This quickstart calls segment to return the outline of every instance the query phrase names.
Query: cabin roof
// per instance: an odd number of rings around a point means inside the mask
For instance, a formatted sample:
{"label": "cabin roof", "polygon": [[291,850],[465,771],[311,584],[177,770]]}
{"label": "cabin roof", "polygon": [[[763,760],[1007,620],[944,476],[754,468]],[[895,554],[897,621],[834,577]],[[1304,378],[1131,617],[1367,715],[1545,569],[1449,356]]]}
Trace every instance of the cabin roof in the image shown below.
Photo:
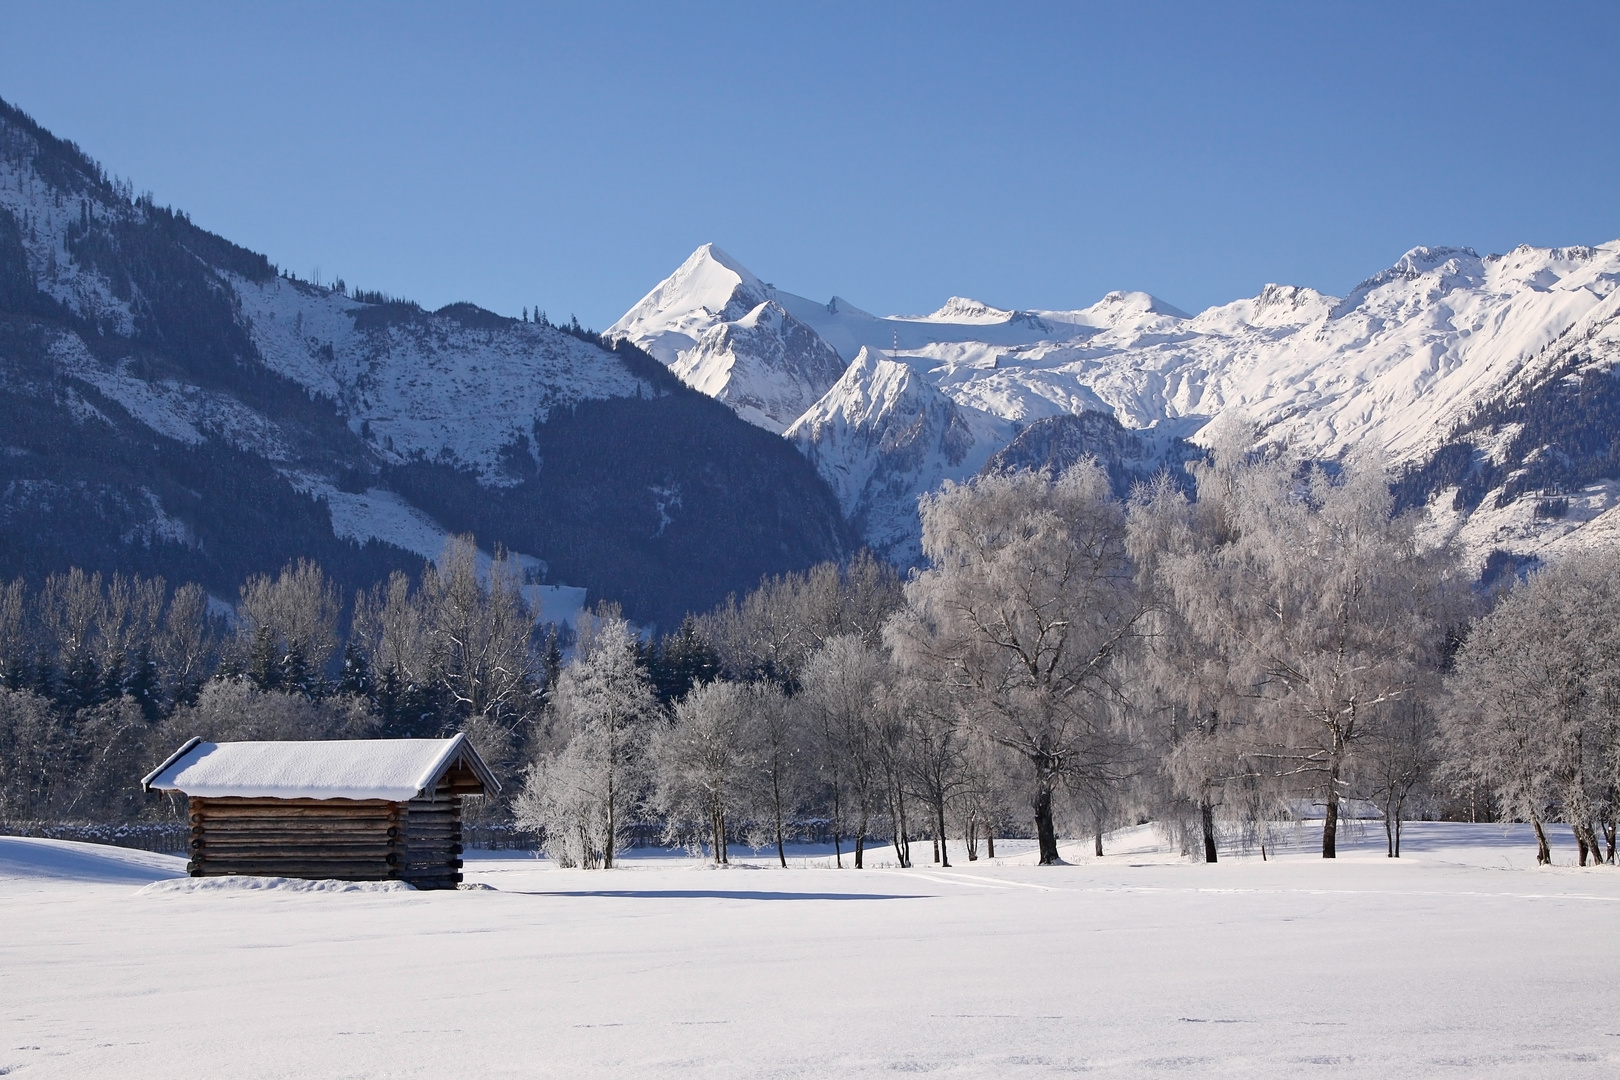
{"label": "cabin roof", "polygon": [[306,799],[378,799],[401,802],[431,792],[442,777],[459,762],[474,772],[488,795],[499,791],[499,783],[463,733],[448,739],[401,739],[321,741],[206,742],[194,737],[142,780],[144,790],[177,791],[189,796]]}

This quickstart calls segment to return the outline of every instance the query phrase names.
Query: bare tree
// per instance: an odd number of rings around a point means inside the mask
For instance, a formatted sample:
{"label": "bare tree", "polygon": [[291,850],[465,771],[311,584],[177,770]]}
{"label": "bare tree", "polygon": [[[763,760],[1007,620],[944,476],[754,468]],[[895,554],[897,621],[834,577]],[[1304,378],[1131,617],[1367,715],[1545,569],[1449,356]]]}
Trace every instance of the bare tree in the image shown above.
{"label": "bare tree", "polygon": [[840,831],[847,822],[852,828],[855,868],[864,868],[865,841],[871,828],[872,816],[881,807],[884,793],[881,750],[879,744],[879,700],[886,673],[881,652],[863,644],[854,634],[835,637],[809,658],[802,676],[803,688],[799,696],[819,735],[819,762],[831,790],[835,856],[841,866]]}
{"label": "bare tree", "polygon": [[1385,824],[1388,857],[1399,858],[1401,851],[1402,825],[1409,800],[1417,789],[1431,780],[1439,763],[1439,734],[1433,711],[1425,699],[1414,697],[1392,703],[1375,714],[1372,737],[1368,741],[1361,765],[1371,795],[1380,808]]}
{"label": "bare tree", "polygon": [[951,484],[922,500],[923,547],[931,565],[906,585],[908,608],[890,623],[889,636],[904,667],[928,670],[966,698],[992,738],[1022,755],[1032,771],[1032,803],[1042,865],[1059,862],[1052,798],[1060,783],[1073,775],[1101,779],[1113,775],[1119,749],[1109,702],[1117,693],[1115,660],[1135,633],[1143,614],[1125,544],[1125,510],[1110,498],[1107,474],[1089,458],[1050,481],[1035,473],[982,477],[963,485]]}
{"label": "bare tree", "polygon": [[787,866],[785,854],[785,824],[789,817],[796,814],[803,803],[806,785],[804,775],[807,765],[806,737],[801,724],[802,712],[793,707],[774,683],[756,682],[749,685],[751,701],[744,727],[745,737],[754,749],[756,761],[755,803],[771,823],[771,834],[782,868]]}
{"label": "bare tree", "polygon": [[892,679],[890,692],[891,708],[902,724],[901,763],[904,787],[928,809],[935,847],[935,861],[949,867],[947,812],[973,784],[966,761],[967,735],[961,705],[945,686],[911,673]]}
{"label": "bare tree", "polygon": [[69,734],[46,698],[28,691],[0,688],[0,821],[34,820],[49,813],[53,798],[61,784],[59,765],[67,750]]}
{"label": "bare tree", "polygon": [[667,839],[701,843],[706,838],[716,864],[729,864],[728,837],[756,792],[755,783],[763,757],[750,729],[759,703],[750,685],[715,681],[694,688],[675,705],[673,723],[658,728],[649,740],[648,753],[652,783],[652,806],[664,819]]}
{"label": "bare tree", "polygon": [[522,594],[522,573],[515,560],[498,549],[484,576],[479,573],[477,548],[472,535],[452,537],[436,565],[424,574],[422,593],[440,675],[460,713],[469,718],[482,717],[510,731],[519,719],[527,714],[534,685],[535,661],[531,644],[535,619]]}

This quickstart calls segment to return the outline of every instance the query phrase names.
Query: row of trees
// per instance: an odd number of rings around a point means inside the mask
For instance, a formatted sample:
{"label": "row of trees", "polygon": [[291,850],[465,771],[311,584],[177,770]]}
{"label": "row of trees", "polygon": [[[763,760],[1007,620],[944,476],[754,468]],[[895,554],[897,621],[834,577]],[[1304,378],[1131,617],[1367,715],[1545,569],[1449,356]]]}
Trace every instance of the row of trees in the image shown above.
{"label": "row of trees", "polygon": [[1271,851],[1279,824],[1320,818],[1322,855],[1334,857],[1346,803],[1380,808],[1395,857],[1403,818],[1470,807],[1533,824],[1545,862],[1547,822],[1570,824],[1583,862],[1614,861],[1620,793],[1620,554],[1580,554],[1531,577],[1488,611],[1449,550],[1424,547],[1375,461],[1337,470],[1252,456],[1241,431],[1196,468],[1196,499],[1164,479],[1117,501],[1101,468],[1087,460],[1055,477],[1022,471],[948,486],[921,502],[926,568],[905,579],[868,556],[774,579],[650,642],[606,605],[582,616],[571,636],[538,629],[516,566],[460,537],[415,579],[399,573],[351,602],[311,563],[246,582],[228,620],[197,587],[69,572],[30,592],[20,581],[0,589],[0,818],[131,816],[143,808],[129,781],[182,737],[249,738],[429,735],[464,729],[509,780],[509,811],[566,864],[610,867],[633,829],[728,858],[730,844],[771,845],[785,864],[787,840],[812,830],[861,867],[873,837],[889,841],[904,866],[919,839],[948,862],[948,836],[972,859],[999,834],[1032,832],[1043,863],[1057,861],[1059,833],[1096,835],[1125,822],[1162,821],[1193,855],[1212,861],[1230,843]]}
{"label": "row of trees", "polygon": [[684,628],[715,672],[664,708],[634,658],[634,638],[623,624],[606,624],[561,674],[551,744],[531,766],[517,812],[567,863],[610,866],[622,824],[643,818],[661,823],[667,840],[703,846],[725,862],[729,839],[781,846],[786,821],[824,822],[841,863],[846,838],[859,867],[868,835],[889,837],[903,866],[911,861],[910,840],[927,837],[938,860],[950,835],[975,859],[981,841],[1019,821],[1037,837],[1042,863],[1057,861],[1059,830],[1096,834],[1126,822],[1160,820],[1180,836],[1187,852],[1212,862],[1233,841],[1269,853],[1283,824],[1320,818],[1322,856],[1335,857],[1347,803],[1382,811],[1390,856],[1399,856],[1403,819],[1461,810],[1532,823],[1546,861],[1545,821],[1569,823],[1583,863],[1614,860],[1620,781],[1619,553],[1581,554],[1532,577],[1490,612],[1449,549],[1420,544],[1413,515],[1395,515],[1388,481],[1376,460],[1334,471],[1250,455],[1239,432],[1196,470],[1196,499],[1166,480],[1140,488],[1127,505],[1111,498],[1103,470],[1088,461],[1054,477],[1024,472],[947,486],[921,503],[926,568],[903,583],[870,560],[780,579]]}

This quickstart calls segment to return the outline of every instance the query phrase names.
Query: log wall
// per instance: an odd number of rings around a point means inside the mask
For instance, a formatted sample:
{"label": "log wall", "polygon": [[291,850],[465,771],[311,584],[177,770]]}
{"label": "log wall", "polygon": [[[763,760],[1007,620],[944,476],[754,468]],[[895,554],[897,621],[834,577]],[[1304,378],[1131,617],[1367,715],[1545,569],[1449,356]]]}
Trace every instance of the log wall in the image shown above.
{"label": "log wall", "polygon": [[402,802],[333,799],[191,798],[188,872],[193,876],[243,875],[366,881],[399,879],[423,889],[455,888],[462,878],[461,800],[469,784],[452,770],[428,797]]}
{"label": "log wall", "polygon": [[193,876],[236,874],[319,879],[384,880],[401,877],[406,855],[404,803],[377,800],[233,798],[191,798],[190,803],[189,873]]}

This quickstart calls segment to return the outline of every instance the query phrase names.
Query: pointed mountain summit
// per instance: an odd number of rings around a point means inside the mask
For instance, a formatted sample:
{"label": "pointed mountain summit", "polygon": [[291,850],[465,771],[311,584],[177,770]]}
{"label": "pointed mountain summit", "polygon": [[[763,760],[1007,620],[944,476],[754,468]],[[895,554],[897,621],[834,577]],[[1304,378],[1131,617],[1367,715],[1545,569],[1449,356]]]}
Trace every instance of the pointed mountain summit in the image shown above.
{"label": "pointed mountain summit", "polygon": [[701,334],[720,322],[737,320],[771,297],[772,290],[719,247],[711,243],[700,246],[671,274],[604,332],[604,337],[628,339],[667,365],[674,365],[682,352],[693,347]]}
{"label": "pointed mountain summit", "polygon": [[731,406],[741,418],[778,435],[830,388],[844,370],[845,360],[810,327],[779,302],[777,292],[712,243],[704,245],[603,334],[606,338],[627,339],[661,361],[683,382]]}

